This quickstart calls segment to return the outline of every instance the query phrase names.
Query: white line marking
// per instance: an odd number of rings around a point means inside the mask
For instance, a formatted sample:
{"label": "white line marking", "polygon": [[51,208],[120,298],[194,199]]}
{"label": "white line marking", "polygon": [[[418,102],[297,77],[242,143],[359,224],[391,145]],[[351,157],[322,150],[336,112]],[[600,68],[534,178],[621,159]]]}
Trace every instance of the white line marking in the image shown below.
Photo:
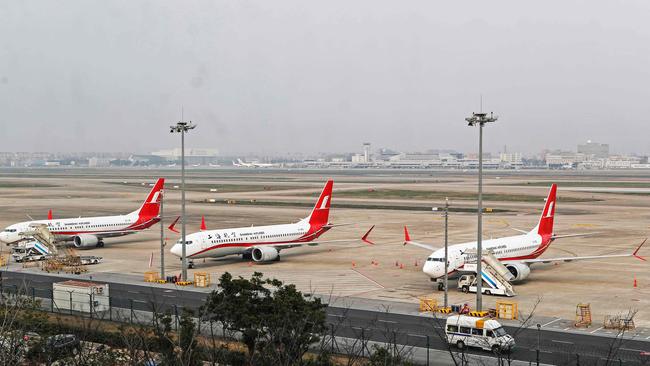
{"label": "white line marking", "polygon": [[420,335],[407,333],[407,336],[416,337],[426,338],[428,337],[424,335]]}
{"label": "white line marking", "polygon": [[650,339],[650,336],[649,336],[644,339]]}
{"label": "white line marking", "polygon": [[599,330],[603,329],[603,327],[599,327],[601,328],[598,328],[590,332],[591,333],[593,334],[594,333],[598,331]]}
{"label": "white line marking", "polygon": [[569,344],[573,344],[573,342],[564,341],[556,340],[552,340],[552,342],[558,343]]}
{"label": "white line marking", "polygon": [[389,323],[395,324],[397,323],[396,321],[392,321],[379,319],[378,321],[380,322]]}
{"label": "white line marking", "polygon": [[570,328],[572,327],[568,327],[563,329],[564,331],[572,329]]}
{"label": "white line marking", "polygon": [[557,321],[561,320],[561,318],[557,318],[547,323],[542,325],[542,327],[545,327]]}
{"label": "white line marking", "polygon": [[646,351],[636,349],[620,348],[622,350],[637,352],[644,352]]}

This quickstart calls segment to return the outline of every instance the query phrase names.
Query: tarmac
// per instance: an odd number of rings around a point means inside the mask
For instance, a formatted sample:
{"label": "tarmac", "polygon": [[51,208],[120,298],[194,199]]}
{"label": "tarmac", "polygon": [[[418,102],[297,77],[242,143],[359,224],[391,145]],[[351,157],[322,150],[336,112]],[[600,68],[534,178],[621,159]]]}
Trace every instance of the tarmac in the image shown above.
{"label": "tarmac", "polygon": [[[376,225],[370,238],[376,245],[355,242],[283,250],[280,262],[257,264],[234,257],[196,261],[189,278],[196,272],[208,272],[215,283],[225,270],[237,276],[249,277],[255,270],[293,284],[305,292],[353,300],[358,304],[391,304],[391,308],[417,309],[418,297],[433,296],[442,299],[442,295],[421,271],[423,260],[431,253],[420,248],[402,245],[403,226],[408,225],[413,239],[441,247],[443,243],[443,221],[440,213],[425,209],[443,205],[442,200],[337,197],[336,192],[385,189],[419,191],[455,192],[469,195],[476,191],[476,172],[346,171],[289,171],[277,169],[230,169],[196,170],[189,169],[187,182],[201,182],[201,188],[187,192],[188,232],[198,231],[201,215],[205,216],[208,229],[294,222],[308,213],[324,182],[328,177],[335,180],[331,222],[355,224],[332,229],[322,239],[359,239],[371,225]],[[484,219],[484,238],[515,235],[512,228],[531,229],[537,222],[550,182],[557,182],[560,188],[554,229],[557,234],[599,232],[596,236],[560,239],[553,243],[543,257],[556,257],[631,253],[649,233],[650,197],[643,187],[629,187],[631,183],[650,186],[650,175],[606,172],[573,175],[565,172],[542,171],[538,172],[491,172],[486,176],[484,192],[492,194],[515,194],[537,196],[540,200],[520,201],[486,201],[483,206],[507,212],[487,213]],[[650,263],[628,257],[533,266],[529,279],[514,286],[521,313],[532,313],[545,327],[578,332],[608,333],[601,326],[605,316],[634,312],[639,338],[650,339]],[[177,170],[140,170],[46,169],[4,170],[0,181],[0,227],[27,220],[27,215],[43,219],[51,208],[56,218],[126,213],[138,208],[154,178],[162,175],[172,181],[165,202],[165,220],[168,224],[180,211],[179,190],[172,188],[178,180]],[[126,277],[136,281],[147,271],[157,271],[160,263],[160,227],[156,226],[145,232],[120,238],[106,239],[106,246],[81,252],[104,257],[104,262],[89,269],[94,276]],[[450,216],[449,244],[476,240],[476,214],[452,212]],[[577,303],[590,303],[595,324],[589,329],[572,329]],[[475,295],[458,292],[451,281],[449,294],[450,304],[474,303]],[[167,275],[180,273],[180,260],[166,252],[165,267]],[[452,208],[471,209],[477,205],[471,198],[451,201]],[[219,190],[234,185],[259,186],[243,192]],[[164,230],[169,245],[178,239],[178,234]],[[421,210],[391,209],[401,205],[425,207]],[[492,307],[497,298],[484,296],[485,307]],[[562,181],[583,183],[579,187],[572,183],[563,188]],[[650,248],[643,248],[639,254],[650,256]],[[384,208],[349,207],[371,204]],[[283,206],[257,202],[284,202]],[[223,204],[224,200],[235,200],[236,204]],[[602,181],[615,187],[602,187]]]}

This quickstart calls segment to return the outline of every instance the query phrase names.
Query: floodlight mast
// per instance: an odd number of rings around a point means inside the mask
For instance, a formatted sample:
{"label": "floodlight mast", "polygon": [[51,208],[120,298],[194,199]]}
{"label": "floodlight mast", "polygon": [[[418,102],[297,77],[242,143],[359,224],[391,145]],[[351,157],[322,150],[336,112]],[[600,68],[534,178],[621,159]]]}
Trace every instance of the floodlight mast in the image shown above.
{"label": "floodlight mast", "polygon": [[482,311],[482,228],[482,181],[483,159],[483,128],[485,124],[497,121],[498,117],[491,112],[489,114],[481,112],[477,113],[472,112],[472,116],[465,118],[469,126],[479,126],[479,150],[478,195],[478,203],[477,214],[478,218],[477,231],[477,244],[476,263],[477,267],[476,274],[477,278],[476,283],[477,287],[476,304],[476,311]]}
{"label": "floodlight mast", "polygon": [[191,122],[178,121],[176,125],[170,126],[170,133],[181,133],[181,203],[182,207],[181,212],[181,238],[182,248],[181,265],[182,269],[181,276],[183,281],[188,281],[187,272],[186,242],[186,229],[185,222],[186,224],[185,205],[185,176],[184,141],[185,133],[197,127]]}

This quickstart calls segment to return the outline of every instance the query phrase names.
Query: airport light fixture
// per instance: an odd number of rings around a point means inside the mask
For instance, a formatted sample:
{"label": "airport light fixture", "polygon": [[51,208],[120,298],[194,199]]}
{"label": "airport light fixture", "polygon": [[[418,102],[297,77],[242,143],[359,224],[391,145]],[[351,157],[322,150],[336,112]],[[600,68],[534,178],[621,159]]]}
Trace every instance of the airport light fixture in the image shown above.
{"label": "airport light fixture", "polygon": [[181,265],[182,269],[181,276],[183,281],[188,281],[187,272],[186,242],[186,232],[185,199],[185,175],[184,136],[190,130],[196,128],[196,125],[191,122],[178,121],[176,125],[170,126],[170,133],[181,133],[181,239],[182,246]]}
{"label": "airport light fixture", "polygon": [[477,113],[472,112],[472,116],[465,118],[465,121],[472,127],[479,125],[479,137],[478,176],[478,205],[477,214],[478,218],[476,263],[477,267],[477,281],[476,310],[481,312],[482,308],[482,251],[482,189],[483,151],[483,128],[487,123],[496,122],[498,117],[491,112],[489,114],[481,112]]}
{"label": "airport light fixture", "polygon": [[[448,197],[445,198],[444,217],[445,222],[444,227],[444,259],[445,265],[444,263],[445,270],[443,286],[444,286],[444,308],[448,308],[448,263],[449,265],[448,256],[448,224],[449,202]],[[438,206],[431,209],[434,211],[438,211],[439,210]]]}

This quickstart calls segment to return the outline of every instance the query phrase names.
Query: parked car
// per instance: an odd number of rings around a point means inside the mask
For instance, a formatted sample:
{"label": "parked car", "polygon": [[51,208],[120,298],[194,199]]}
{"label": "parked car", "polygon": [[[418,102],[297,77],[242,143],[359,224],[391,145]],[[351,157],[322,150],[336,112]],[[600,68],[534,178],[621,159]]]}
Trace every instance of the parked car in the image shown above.
{"label": "parked car", "polygon": [[70,356],[77,355],[81,349],[81,344],[79,338],[73,334],[60,334],[48,337],[47,337],[43,345],[43,350],[47,357],[51,361]]}

